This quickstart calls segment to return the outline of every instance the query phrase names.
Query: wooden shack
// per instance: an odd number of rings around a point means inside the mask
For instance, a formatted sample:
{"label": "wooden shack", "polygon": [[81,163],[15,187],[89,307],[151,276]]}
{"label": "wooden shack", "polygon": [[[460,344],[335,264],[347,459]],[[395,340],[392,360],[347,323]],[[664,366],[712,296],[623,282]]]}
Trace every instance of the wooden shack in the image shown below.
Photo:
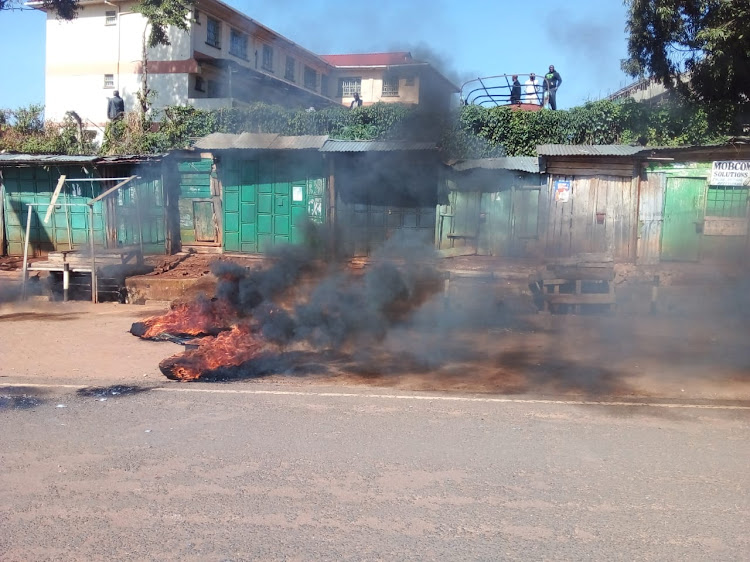
{"label": "wooden shack", "polygon": [[438,207],[438,218],[436,238],[438,249],[451,253],[462,249],[467,253],[490,256],[515,257],[539,257],[544,249],[540,243],[539,228],[539,205],[541,189],[546,186],[546,178],[540,173],[538,159],[534,157],[503,157],[466,160],[451,163],[445,175],[445,184],[448,201]]}
{"label": "wooden shack", "polygon": [[537,150],[541,160],[541,168],[547,175],[547,184],[540,201],[540,214],[545,240],[545,255],[550,258],[565,258],[582,254],[602,254],[620,262],[635,261],[638,230],[638,186],[640,161],[637,156],[643,148],[620,145],[540,145]]}

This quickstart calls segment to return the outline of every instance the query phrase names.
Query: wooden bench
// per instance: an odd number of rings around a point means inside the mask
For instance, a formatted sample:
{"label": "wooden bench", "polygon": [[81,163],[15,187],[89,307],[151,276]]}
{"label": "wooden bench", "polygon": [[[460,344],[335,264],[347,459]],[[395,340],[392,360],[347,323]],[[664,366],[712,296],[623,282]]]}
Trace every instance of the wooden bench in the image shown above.
{"label": "wooden bench", "polygon": [[549,264],[546,270],[530,275],[530,286],[541,300],[543,312],[560,312],[572,309],[576,313],[591,309],[593,305],[604,307],[610,311],[614,311],[616,307],[616,299],[614,283],[614,270],[611,262],[588,262],[577,265],[566,260],[566,263]]}

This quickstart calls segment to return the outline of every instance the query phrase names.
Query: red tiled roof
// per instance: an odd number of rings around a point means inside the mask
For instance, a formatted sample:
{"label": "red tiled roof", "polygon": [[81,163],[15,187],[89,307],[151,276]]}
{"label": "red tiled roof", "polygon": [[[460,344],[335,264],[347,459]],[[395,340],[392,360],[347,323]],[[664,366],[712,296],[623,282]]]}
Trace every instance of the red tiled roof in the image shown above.
{"label": "red tiled roof", "polygon": [[334,66],[346,67],[351,66],[386,66],[417,62],[411,58],[410,52],[403,52],[374,53],[348,54],[320,55],[323,60]]}

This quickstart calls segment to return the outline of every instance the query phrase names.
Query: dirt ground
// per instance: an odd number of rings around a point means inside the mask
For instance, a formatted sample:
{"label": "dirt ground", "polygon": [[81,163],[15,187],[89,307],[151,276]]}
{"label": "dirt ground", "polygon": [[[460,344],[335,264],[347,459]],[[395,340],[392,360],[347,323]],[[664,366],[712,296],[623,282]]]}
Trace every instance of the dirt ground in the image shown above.
{"label": "dirt ground", "polygon": [[[513,317],[491,327],[461,332],[439,329],[417,333],[395,329],[380,345],[342,350],[314,350],[297,347],[269,353],[254,362],[228,372],[225,385],[260,380],[282,384],[362,385],[420,391],[435,390],[457,392],[612,398],[664,398],[674,400],[750,400],[750,353],[746,344],[747,326],[738,321],[694,321],[681,316],[536,316]],[[158,368],[159,361],[183,351],[183,345],[140,340],[128,332],[132,322],[163,312],[165,308],[112,304],[29,302],[0,305],[0,383],[64,383],[96,386],[186,384],[167,381]]]}

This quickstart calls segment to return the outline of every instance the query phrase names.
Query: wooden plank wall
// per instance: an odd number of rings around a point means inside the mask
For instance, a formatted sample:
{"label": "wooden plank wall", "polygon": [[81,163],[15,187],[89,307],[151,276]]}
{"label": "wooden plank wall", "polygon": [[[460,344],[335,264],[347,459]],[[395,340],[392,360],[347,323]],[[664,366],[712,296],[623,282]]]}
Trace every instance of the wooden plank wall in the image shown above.
{"label": "wooden plank wall", "polygon": [[660,256],[661,233],[663,218],[665,174],[661,173],[649,173],[640,182],[639,223],[637,258],[637,264],[655,264],[660,262]]}
{"label": "wooden plank wall", "polygon": [[[638,205],[638,182],[633,161],[625,158],[592,160],[584,158],[577,158],[572,160],[552,159],[547,162],[548,183],[542,206],[547,211],[544,216],[546,256],[550,258],[569,257],[585,253],[609,254],[615,261],[634,261],[636,256],[637,215]],[[571,181],[571,199],[565,203],[554,201],[554,187],[557,180]]]}
{"label": "wooden plank wall", "polygon": [[5,240],[5,199],[3,178],[2,171],[0,171],[0,256],[6,255]]}

